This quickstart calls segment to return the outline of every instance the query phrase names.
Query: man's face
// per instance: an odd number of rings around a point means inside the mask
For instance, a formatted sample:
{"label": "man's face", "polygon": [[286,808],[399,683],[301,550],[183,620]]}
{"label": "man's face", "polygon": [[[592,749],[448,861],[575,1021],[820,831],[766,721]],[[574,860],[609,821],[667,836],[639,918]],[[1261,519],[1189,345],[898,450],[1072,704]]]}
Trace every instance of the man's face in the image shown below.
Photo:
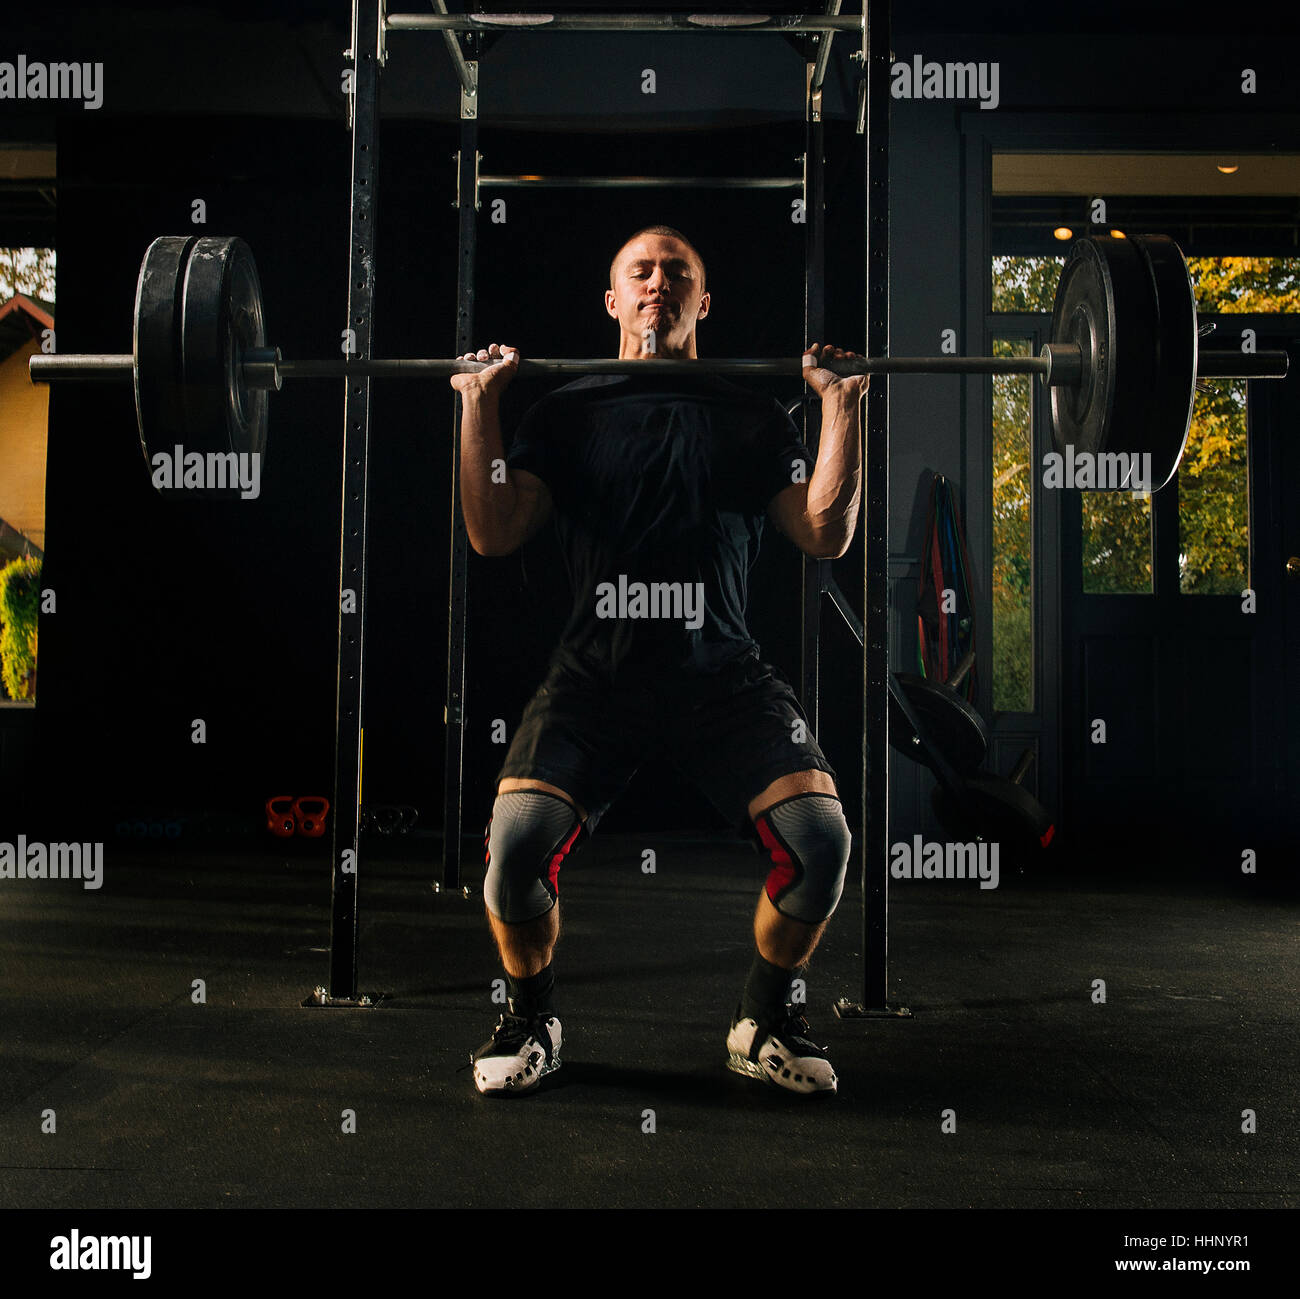
{"label": "man's face", "polygon": [[620,253],[615,264],[613,286],[605,295],[608,314],[618,321],[624,334],[642,340],[654,330],[654,351],[680,351],[693,335],[696,323],[707,315],[710,303],[708,292],[703,292],[703,268],[689,245],[668,236],[645,235],[629,243]]}

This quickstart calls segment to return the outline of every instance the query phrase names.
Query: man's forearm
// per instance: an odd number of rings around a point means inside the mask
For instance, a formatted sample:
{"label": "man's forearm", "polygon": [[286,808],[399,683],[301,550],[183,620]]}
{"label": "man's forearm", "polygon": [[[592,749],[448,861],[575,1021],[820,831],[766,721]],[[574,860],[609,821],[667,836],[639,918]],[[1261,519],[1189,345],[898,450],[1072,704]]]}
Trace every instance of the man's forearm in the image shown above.
{"label": "man's forearm", "polygon": [[477,552],[486,553],[497,547],[505,533],[515,507],[516,490],[504,466],[505,458],[499,415],[499,400],[493,395],[462,392],[461,447],[461,503],[468,537]]}
{"label": "man's forearm", "polygon": [[862,485],[862,444],[861,399],[856,391],[850,396],[838,396],[833,389],[823,394],[821,433],[816,464],[808,487],[807,514],[810,525],[825,554],[842,554],[848,547],[855,531]]}

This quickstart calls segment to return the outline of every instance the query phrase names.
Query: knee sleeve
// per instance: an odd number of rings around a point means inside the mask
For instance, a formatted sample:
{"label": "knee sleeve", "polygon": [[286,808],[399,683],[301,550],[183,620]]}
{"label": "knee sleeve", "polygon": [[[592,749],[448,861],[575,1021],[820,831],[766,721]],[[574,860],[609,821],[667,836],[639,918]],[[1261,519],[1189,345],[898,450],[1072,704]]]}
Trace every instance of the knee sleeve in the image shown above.
{"label": "knee sleeve", "polygon": [[772,806],[753,819],[761,847],[773,864],[764,887],[769,899],[781,914],[811,924],[820,923],[834,913],[842,893],[851,847],[851,835],[838,798],[821,792],[797,795]]}
{"label": "knee sleeve", "polygon": [[487,870],[484,886],[485,901],[492,914],[509,923],[524,923],[550,911],[558,897],[558,873],[563,862],[585,831],[575,809],[557,795],[543,791],[523,789],[497,795],[485,833],[485,858]]}

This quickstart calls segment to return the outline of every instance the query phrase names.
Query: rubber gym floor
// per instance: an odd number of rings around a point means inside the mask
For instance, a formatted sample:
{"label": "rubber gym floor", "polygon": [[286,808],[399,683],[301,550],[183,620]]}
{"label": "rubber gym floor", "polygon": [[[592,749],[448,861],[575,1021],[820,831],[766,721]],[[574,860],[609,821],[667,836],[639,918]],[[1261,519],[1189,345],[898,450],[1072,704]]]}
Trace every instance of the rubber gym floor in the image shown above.
{"label": "rubber gym floor", "polygon": [[[911,1020],[839,1020],[830,1003],[861,994],[860,895],[853,882],[808,975],[810,1020],[841,1074],[839,1096],[809,1103],[729,1073],[722,1042],[751,956],[749,925],[762,862],[744,843],[658,836],[655,873],[639,869],[646,836],[600,833],[564,867],[565,932],[556,959],[564,1067],[539,1095],[504,1102],[477,1096],[466,1063],[495,1021],[495,964],[478,897],[436,894],[437,837],[392,841],[361,882],[360,991],[389,997],[374,1010],[303,1008],[300,1003],[327,976],[328,876],[319,845],[285,851],[108,842],[103,888],[88,892],[78,882],[8,882],[3,892],[0,1205],[6,1208],[321,1207],[737,1207],[1280,1208],[1298,1205],[1295,901],[1182,869],[1136,882],[1121,866],[1067,860],[985,891],[965,881],[892,884],[889,973]],[[466,877],[477,867],[482,842],[466,838]]]}

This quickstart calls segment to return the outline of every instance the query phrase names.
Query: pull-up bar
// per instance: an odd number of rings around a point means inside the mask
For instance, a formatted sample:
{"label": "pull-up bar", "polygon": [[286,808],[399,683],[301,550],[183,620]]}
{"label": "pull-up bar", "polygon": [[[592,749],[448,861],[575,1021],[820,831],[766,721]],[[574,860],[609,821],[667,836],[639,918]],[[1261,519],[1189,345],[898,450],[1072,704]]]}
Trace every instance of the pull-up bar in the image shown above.
{"label": "pull-up bar", "polygon": [[802,190],[804,182],[801,176],[785,177],[633,176],[571,176],[528,174],[483,174],[478,177],[479,188],[594,189],[713,189]]}
{"label": "pull-up bar", "polygon": [[813,33],[862,30],[861,15],[671,14],[544,14],[524,13],[480,14],[427,14],[403,13],[388,15],[383,26],[389,31],[435,31],[484,32],[488,31],[655,32],[778,33]]}

